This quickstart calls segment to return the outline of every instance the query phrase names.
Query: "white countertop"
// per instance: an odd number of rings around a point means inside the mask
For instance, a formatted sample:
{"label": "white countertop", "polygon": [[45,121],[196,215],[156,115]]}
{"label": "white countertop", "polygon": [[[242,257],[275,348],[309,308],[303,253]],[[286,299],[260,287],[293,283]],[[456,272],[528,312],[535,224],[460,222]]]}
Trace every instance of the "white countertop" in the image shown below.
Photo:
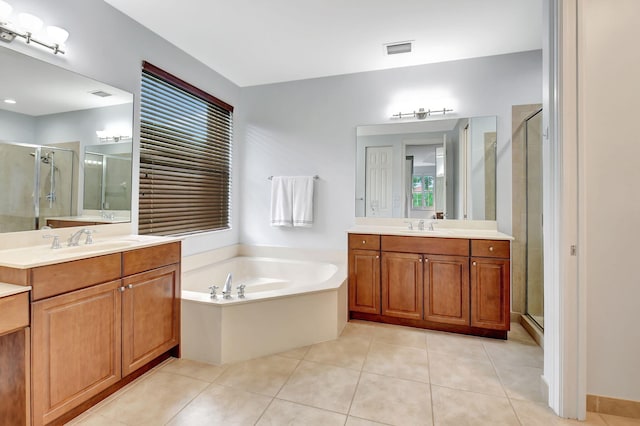
{"label": "white countertop", "polygon": [[0,250],[0,266],[20,269],[24,269],[82,259],[158,245],[181,240],[181,238],[140,235],[116,235],[102,236],[98,233],[94,237],[94,243],[89,245],[84,244],[82,238],[78,246],[66,247],[66,241],[61,238],[61,249],[52,249],[50,244]]}
{"label": "white countertop", "polygon": [[0,282],[0,298],[9,296],[21,293],[30,291],[32,287],[28,286],[23,286],[11,284],[4,283]]}
{"label": "white countertop", "polygon": [[[479,239],[502,240],[515,240],[512,236],[498,231],[497,221],[485,220],[464,220],[446,219],[442,220],[411,218],[389,218],[367,217],[355,217],[355,225],[346,231],[349,233],[376,234],[381,235],[413,236],[443,238]],[[419,221],[424,222],[424,230],[419,229]],[[429,224],[433,224],[434,231],[429,230]],[[409,229],[409,223],[412,224],[413,229]]]}

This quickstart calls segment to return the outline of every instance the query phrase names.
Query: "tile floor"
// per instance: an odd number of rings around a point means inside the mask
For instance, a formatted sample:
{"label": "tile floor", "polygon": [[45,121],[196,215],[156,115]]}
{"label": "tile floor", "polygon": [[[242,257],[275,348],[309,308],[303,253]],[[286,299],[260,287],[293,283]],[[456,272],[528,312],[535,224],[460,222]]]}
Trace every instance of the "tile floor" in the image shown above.
{"label": "tile floor", "polygon": [[508,341],[503,341],[357,321],[349,323],[339,339],[271,356],[223,366],[214,366],[186,360],[170,359],[69,423],[83,426],[116,425],[334,425],[361,426],[382,424],[393,425],[596,425],[615,426],[640,425],[640,420],[590,413],[585,423],[557,418],[542,402],[539,379],[542,372],[543,352],[519,324],[513,324]]}

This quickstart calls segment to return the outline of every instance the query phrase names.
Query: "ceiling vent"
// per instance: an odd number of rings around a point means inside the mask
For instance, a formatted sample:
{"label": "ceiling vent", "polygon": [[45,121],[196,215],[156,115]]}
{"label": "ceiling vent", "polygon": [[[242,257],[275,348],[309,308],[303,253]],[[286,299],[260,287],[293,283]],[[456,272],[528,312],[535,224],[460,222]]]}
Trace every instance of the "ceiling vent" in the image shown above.
{"label": "ceiling vent", "polygon": [[113,95],[109,93],[101,90],[98,90],[90,92],[89,93],[99,97],[105,98],[106,97],[112,96]]}
{"label": "ceiling vent", "polygon": [[406,53],[411,53],[413,46],[413,41],[406,41],[402,42],[398,42],[386,44],[384,46],[386,55],[392,55]]}

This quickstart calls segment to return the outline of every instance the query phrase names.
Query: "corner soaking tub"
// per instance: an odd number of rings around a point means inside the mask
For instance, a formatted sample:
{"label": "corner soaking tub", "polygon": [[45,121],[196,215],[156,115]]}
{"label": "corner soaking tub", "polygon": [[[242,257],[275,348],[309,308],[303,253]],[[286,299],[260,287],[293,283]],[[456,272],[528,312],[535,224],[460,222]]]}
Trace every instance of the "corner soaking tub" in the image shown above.
{"label": "corner soaking tub", "polygon": [[[215,364],[224,364],[276,353],[336,338],[347,322],[347,280],[346,267],[343,262],[328,262],[269,257],[255,257],[239,256],[182,272],[182,335],[181,350],[184,358]],[[221,293],[228,272],[233,274],[232,299],[223,299]],[[217,299],[210,298],[209,289],[210,285],[219,285]],[[242,284],[246,285],[245,298],[238,298],[237,287]]]}

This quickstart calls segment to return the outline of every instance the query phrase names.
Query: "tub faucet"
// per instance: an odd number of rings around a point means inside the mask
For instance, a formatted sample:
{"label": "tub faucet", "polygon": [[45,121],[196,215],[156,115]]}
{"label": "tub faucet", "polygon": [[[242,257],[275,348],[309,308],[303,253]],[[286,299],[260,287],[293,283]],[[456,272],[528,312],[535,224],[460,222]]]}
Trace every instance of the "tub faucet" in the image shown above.
{"label": "tub faucet", "polygon": [[242,284],[237,287],[238,297],[240,299],[246,298],[244,293],[246,286],[245,284]]}
{"label": "tub faucet", "polygon": [[231,299],[232,283],[232,273],[228,273],[222,292],[224,300],[225,299]]}
{"label": "tub faucet", "polygon": [[85,233],[87,233],[87,229],[84,228],[77,231],[70,236],[68,240],[68,246],[78,246],[80,237]]}
{"label": "tub faucet", "polygon": [[215,285],[213,285],[209,287],[210,293],[210,298],[213,299],[217,299],[217,290],[219,287]]}

